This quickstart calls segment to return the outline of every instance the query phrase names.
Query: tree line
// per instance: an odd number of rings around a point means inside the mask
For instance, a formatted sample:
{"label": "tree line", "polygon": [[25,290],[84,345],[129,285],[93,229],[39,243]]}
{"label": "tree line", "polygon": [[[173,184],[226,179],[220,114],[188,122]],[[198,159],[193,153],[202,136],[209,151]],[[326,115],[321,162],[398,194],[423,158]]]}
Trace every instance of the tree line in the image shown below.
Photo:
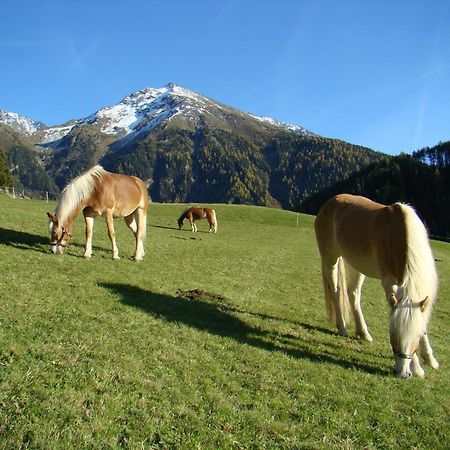
{"label": "tree line", "polygon": [[328,198],[343,192],[365,196],[383,204],[391,204],[395,202],[404,202],[413,206],[429,230],[430,234],[447,239],[450,239],[450,141],[437,144],[433,147],[427,147],[417,151],[410,155],[405,154],[375,162],[360,171],[354,173],[349,177],[317,193],[311,195],[298,203],[296,207],[298,211],[315,215]]}

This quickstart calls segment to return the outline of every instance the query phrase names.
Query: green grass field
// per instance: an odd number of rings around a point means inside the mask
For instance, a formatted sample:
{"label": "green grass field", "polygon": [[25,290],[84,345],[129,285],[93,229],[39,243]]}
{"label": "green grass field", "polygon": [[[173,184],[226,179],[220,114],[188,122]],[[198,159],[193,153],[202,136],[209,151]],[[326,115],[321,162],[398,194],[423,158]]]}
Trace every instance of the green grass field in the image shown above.
{"label": "green grass field", "polygon": [[207,234],[207,221],[198,222],[199,233],[176,229],[176,219],[186,205],[150,205],[145,260],[137,264],[131,260],[134,239],[122,220],[115,221],[121,260],[112,261],[104,220],[95,220],[93,259],[83,260],[84,227],[81,216],[75,222],[73,242],[63,257],[49,254],[46,210],[53,211],[55,204],[0,196],[0,449],[59,449],[180,448],[223,449],[275,448],[292,449],[428,449],[449,448],[449,313],[450,243],[432,242],[440,280],[440,291],[429,328],[430,339],[441,367],[437,372],[425,366],[426,378],[400,381],[391,375],[393,363],[388,336],[388,308],[378,281],[367,279],[363,291],[363,309],[374,340],[371,344],[337,336],[326,318],[321,282],[319,257],[315,242],[312,217],[281,210],[245,206],[215,205],[219,224],[217,235]]}

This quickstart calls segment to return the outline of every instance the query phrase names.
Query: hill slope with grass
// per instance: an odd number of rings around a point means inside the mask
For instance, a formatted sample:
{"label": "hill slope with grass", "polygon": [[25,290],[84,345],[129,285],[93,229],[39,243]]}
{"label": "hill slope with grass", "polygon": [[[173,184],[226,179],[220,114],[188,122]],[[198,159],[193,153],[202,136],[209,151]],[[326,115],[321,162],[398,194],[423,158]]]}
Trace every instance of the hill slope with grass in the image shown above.
{"label": "hill slope with grass", "polygon": [[426,380],[412,379],[402,382],[391,376],[393,361],[388,337],[387,308],[378,281],[367,279],[363,289],[363,308],[374,340],[372,344],[338,336],[326,319],[318,255],[313,230],[313,217],[275,209],[232,205],[215,205],[219,226],[218,234],[208,234],[206,221],[198,222],[199,233],[176,229],[176,220],[186,204],[152,204],[149,209],[145,260],[139,264],[132,261],[133,237],[121,219],[115,222],[121,261],[112,261],[104,220],[95,220],[92,260],[82,259],[84,232],[81,216],[75,222],[73,241],[64,256],[51,255],[48,248],[46,211],[54,210],[55,204],[0,196],[0,299],[0,448],[325,448],[330,449],[389,448],[445,448],[449,434],[448,415],[449,318],[450,244],[432,241],[441,287],[429,329],[430,339],[442,368],[436,372],[426,367]]}

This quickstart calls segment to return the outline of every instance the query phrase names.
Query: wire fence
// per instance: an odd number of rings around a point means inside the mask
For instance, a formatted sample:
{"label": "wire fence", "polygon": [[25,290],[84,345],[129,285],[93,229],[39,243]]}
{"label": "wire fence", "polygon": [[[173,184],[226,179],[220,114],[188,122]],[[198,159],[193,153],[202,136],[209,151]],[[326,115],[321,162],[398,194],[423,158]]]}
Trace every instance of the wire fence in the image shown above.
{"label": "wire fence", "polygon": [[44,191],[32,190],[24,188],[11,187],[5,186],[0,186],[0,193],[3,193],[9,196],[14,198],[31,199],[35,199],[44,200],[48,202],[60,199],[61,193],[59,192]]}

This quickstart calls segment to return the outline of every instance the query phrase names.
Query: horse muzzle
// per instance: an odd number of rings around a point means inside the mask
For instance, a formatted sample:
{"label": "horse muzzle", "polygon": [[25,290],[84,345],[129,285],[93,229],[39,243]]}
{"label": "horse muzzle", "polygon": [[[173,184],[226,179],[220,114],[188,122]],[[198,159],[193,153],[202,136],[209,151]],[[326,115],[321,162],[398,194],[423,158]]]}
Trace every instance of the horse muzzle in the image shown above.
{"label": "horse muzzle", "polygon": [[414,354],[397,353],[393,356],[395,356],[395,365],[393,370],[394,374],[398,378],[403,379],[407,379],[412,376],[411,365],[412,359]]}
{"label": "horse muzzle", "polygon": [[398,378],[403,380],[406,379],[410,378],[412,376],[412,372],[409,369],[405,370],[397,371],[394,367],[393,371],[394,375]]}
{"label": "horse muzzle", "polygon": [[64,252],[65,247],[67,247],[67,244],[60,243],[56,242],[51,242],[50,245],[50,249],[51,253],[56,254],[61,254],[61,256]]}

